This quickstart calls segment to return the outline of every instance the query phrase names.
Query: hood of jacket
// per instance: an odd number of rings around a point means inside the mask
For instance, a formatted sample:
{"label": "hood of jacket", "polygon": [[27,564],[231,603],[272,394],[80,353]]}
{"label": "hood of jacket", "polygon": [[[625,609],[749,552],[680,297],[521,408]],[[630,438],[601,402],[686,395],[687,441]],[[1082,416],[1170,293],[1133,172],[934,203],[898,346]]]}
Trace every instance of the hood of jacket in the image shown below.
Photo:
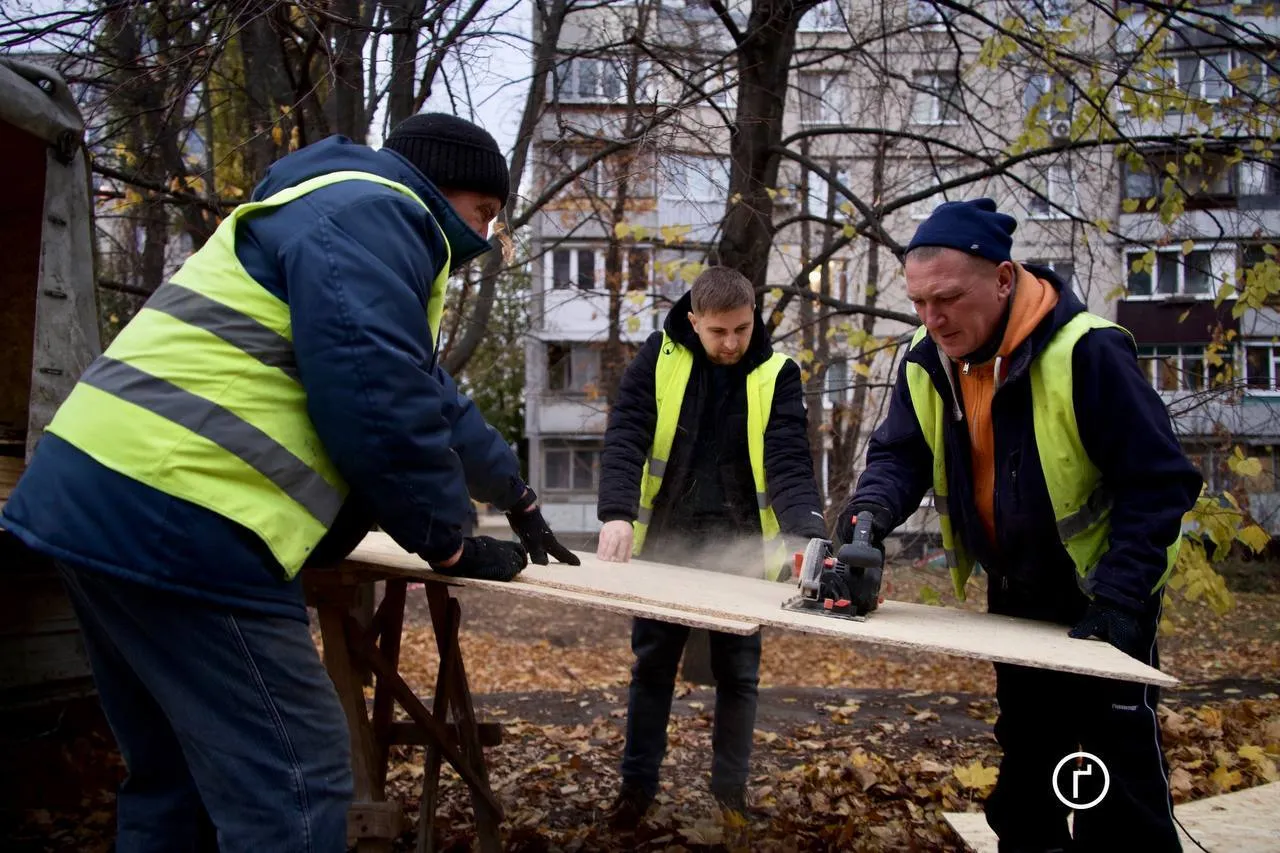
{"label": "hood of jacket", "polygon": [[[709,362],[701,342],[688,317],[692,309],[691,292],[686,292],[675,304],[665,318],[663,330],[672,340],[695,353],[695,358]],[[767,362],[774,352],[769,333],[758,307],[754,312],[754,322],[752,336],[746,352],[738,365],[749,371]]]}
{"label": "hood of jacket", "polygon": [[271,165],[253,192],[253,199],[258,200],[317,176],[347,170],[369,172],[407,186],[426,204],[443,231],[450,245],[451,255],[451,269],[457,269],[467,262],[485,253],[491,248],[490,244],[464,222],[444,196],[426,176],[398,153],[387,149],[376,150],[339,135],[334,135],[294,152]]}

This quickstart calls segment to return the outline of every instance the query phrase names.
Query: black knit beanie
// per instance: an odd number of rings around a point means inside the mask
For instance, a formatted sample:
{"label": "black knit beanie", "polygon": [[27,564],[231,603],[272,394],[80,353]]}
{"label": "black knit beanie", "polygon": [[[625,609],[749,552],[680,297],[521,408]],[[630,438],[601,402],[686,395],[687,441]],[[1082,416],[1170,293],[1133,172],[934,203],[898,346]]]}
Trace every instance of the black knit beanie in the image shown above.
{"label": "black knit beanie", "polygon": [[995,201],[989,198],[980,198],[975,200],[948,202],[938,205],[929,217],[919,225],[904,254],[919,246],[939,246],[951,248],[973,255],[985,258],[997,264],[1011,259],[1012,235],[1018,226],[1015,218],[998,211]]}
{"label": "black knit beanie", "polygon": [[399,153],[423,173],[440,189],[467,189],[493,196],[505,205],[509,195],[509,174],[507,164],[494,138],[479,126],[459,117],[442,113],[421,113],[407,118],[395,127],[385,141],[384,147]]}

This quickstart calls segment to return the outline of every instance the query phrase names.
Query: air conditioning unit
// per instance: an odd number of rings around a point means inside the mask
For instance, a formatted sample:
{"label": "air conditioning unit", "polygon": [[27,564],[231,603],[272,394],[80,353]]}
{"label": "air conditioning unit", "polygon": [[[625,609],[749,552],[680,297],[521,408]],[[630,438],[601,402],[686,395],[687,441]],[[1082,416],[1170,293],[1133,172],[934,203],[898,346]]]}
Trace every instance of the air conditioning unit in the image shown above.
{"label": "air conditioning unit", "polygon": [[1071,122],[1067,119],[1055,119],[1050,121],[1049,126],[1049,130],[1051,137],[1055,140],[1065,140],[1070,137],[1071,127]]}

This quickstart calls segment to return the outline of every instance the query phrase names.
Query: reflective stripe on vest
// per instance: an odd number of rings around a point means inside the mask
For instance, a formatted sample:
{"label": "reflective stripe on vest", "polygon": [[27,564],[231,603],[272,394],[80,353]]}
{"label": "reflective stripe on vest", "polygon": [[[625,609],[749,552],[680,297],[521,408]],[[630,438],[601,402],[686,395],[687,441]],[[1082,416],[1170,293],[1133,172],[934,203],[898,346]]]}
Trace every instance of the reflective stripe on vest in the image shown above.
{"label": "reflective stripe on vest", "polygon": [[[665,334],[655,370],[656,426],[649,456],[643,467],[638,518],[634,525],[633,556],[641,555],[652,518],[654,502],[661,488],[679,420],[680,413],[694,361],[693,353],[673,341]],[[789,359],[781,353],[774,353],[768,361],[753,370],[746,376],[748,412],[747,426],[749,459],[753,475],[764,546],[766,574],[771,580],[781,570],[785,555],[785,546],[780,537],[780,526],[769,501],[764,461],[764,434],[771,414],[777,376]]]}
{"label": "reflective stripe on vest", "polygon": [[[1094,570],[1109,547],[1111,497],[1097,468],[1091,462],[1080,438],[1074,405],[1073,384],[1073,350],[1080,339],[1093,329],[1113,328],[1128,332],[1107,319],[1082,311],[1059,329],[1042,352],[1033,359],[1030,371],[1033,423],[1040,464],[1054,512],[1059,539],[1075,566],[1079,587],[1092,596]],[[907,362],[907,382],[917,418],[933,457],[933,486],[942,539],[957,598],[965,599],[965,586],[975,563],[952,527],[947,488],[945,449],[948,409],[924,367],[914,362]],[[1174,564],[1181,540],[1180,536],[1168,548],[1166,570],[1152,592],[1164,585]],[[912,349],[922,341],[928,332],[921,326],[912,339]]]}
{"label": "reflective stripe on vest", "polygon": [[[370,180],[403,194],[428,209],[410,188],[370,173],[346,171],[319,176],[260,201],[240,205],[223,221],[208,242],[160,287],[78,382],[47,428],[107,467],[157,490],[207,508],[257,533],[292,579],[335,519],[349,488],[328,456],[310,420],[293,349],[289,306],[248,276],[235,253],[236,222],[248,213],[279,207],[323,187],[347,180]],[[426,313],[434,343],[437,339],[449,269],[448,260],[433,281]]]}

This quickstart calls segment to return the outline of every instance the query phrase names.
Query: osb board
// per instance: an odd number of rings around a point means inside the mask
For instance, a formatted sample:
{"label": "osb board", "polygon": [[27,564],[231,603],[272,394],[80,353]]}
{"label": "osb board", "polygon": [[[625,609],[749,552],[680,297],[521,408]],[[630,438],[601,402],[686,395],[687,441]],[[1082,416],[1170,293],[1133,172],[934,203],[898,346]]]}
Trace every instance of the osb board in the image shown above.
{"label": "osb board", "polygon": [[[1211,853],[1274,853],[1280,849],[1280,781],[1240,791],[1220,795],[1178,805],[1173,812],[1186,830],[1178,829],[1184,851],[1197,850],[1196,841]],[[981,812],[944,813],[944,817],[972,853],[998,853],[998,840]]]}
{"label": "osb board", "polygon": [[[1133,660],[1104,642],[1069,639],[1063,626],[959,609],[886,601],[864,623],[782,609],[781,604],[796,593],[795,585],[641,561],[622,564],[599,561],[593,554],[577,552],[583,565],[575,567],[565,565],[529,566],[514,583],[570,590],[668,610],[685,611],[845,639],[1097,676],[1164,685],[1177,684],[1175,678]],[[402,552],[386,535],[375,533],[365,540],[351,558],[410,570],[423,571],[421,561]]]}
{"label": "osb board", "polygon": [[460,586],[492,589],[535,599],[561,602],[633,616],[640,616],[693,627],[740,635],[751,635],[760,629],[757,623],[662,607],[556,587],[517,582],[509,583],[452,577],[435,573],[418,557],[407,553],[384,534],[371,534],[349,558],[348,562],[395,570],[400,574],[413,578],[441,580]]}

